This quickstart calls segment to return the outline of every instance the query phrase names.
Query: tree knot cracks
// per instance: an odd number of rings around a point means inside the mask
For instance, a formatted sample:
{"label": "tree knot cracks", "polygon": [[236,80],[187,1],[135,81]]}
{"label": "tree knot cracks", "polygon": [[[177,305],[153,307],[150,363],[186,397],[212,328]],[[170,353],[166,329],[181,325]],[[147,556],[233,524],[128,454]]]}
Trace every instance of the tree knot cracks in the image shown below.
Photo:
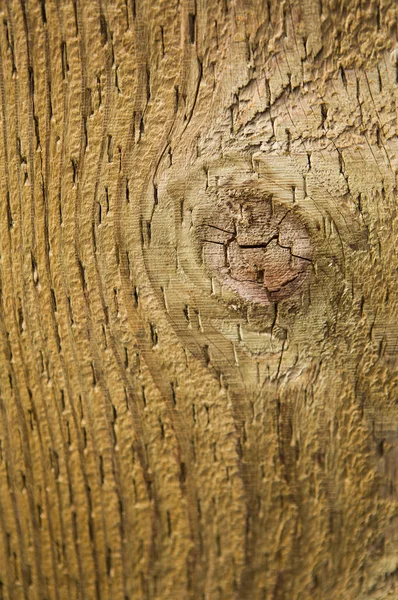
{"label": "tree knot cracks", "polygon": [[258,198],[232,199],[222,209],[200,226],[200,232],[205,264],[223,284],[232,289],[247,301],[263,303],[277,302],[288,297],[297,290],[310,273],[313,255],[312,243],[306,227],[295,210],[278,203],[272,197]]}

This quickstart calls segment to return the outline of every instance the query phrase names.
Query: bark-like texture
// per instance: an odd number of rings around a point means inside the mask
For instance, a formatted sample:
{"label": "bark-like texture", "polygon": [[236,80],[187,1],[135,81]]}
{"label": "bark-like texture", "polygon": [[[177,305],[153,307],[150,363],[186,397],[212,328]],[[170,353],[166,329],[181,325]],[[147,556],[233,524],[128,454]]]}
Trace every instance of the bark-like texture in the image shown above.
{"label": "bark-like texture", "polygon": [[1,0],[0,35],[0,599],[225,600],[385,600],[398,595],[397,494],[398,468],[397,104],[398,84],[397,9],[394,0],[222,0]]}

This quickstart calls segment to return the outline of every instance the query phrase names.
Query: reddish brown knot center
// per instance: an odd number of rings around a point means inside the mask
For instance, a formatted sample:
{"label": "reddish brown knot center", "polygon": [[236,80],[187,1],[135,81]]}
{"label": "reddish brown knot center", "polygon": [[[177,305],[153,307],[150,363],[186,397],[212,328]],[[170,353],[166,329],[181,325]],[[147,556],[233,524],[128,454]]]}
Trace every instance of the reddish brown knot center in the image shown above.
{"label": "reddish brown knot center", "polygon": [[200,234],[205,265],[222,283],[248,301],[266,304],[279,301],[292,295],[309,275],[313,254],[311,241],[306,227],[295,208],[289,207],[276,202],[271,197],[263,198],[230,200],[211,215],[200,227]]}

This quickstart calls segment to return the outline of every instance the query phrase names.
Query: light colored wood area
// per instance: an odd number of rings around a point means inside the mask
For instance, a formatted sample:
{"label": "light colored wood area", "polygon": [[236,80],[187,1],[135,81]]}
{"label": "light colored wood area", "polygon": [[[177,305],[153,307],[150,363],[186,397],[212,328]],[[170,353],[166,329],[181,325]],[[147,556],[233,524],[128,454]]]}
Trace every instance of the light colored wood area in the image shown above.
{"label": "light colored wood area", "polygon": [[397,6],[393,0],[25,0],[0,1],[0,596],[3,600],[384,600],[398,598],[398,390],[397,115],[398,81]]}

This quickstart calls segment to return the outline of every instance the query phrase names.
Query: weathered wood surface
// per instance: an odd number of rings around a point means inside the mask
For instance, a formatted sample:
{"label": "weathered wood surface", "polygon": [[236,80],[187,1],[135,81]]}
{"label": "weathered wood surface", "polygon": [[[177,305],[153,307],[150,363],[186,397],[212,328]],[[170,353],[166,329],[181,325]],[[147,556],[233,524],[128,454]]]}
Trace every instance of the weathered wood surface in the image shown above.
{"label": "weathered wood surface", "polygon": [[397,101],[398,87],[397,8],[394,0],[263,0],[163,0],[2,0],[0,28],[0,413],[0,599],[336,600],[381,600],[398,597],[397,491],[398,469]]}

